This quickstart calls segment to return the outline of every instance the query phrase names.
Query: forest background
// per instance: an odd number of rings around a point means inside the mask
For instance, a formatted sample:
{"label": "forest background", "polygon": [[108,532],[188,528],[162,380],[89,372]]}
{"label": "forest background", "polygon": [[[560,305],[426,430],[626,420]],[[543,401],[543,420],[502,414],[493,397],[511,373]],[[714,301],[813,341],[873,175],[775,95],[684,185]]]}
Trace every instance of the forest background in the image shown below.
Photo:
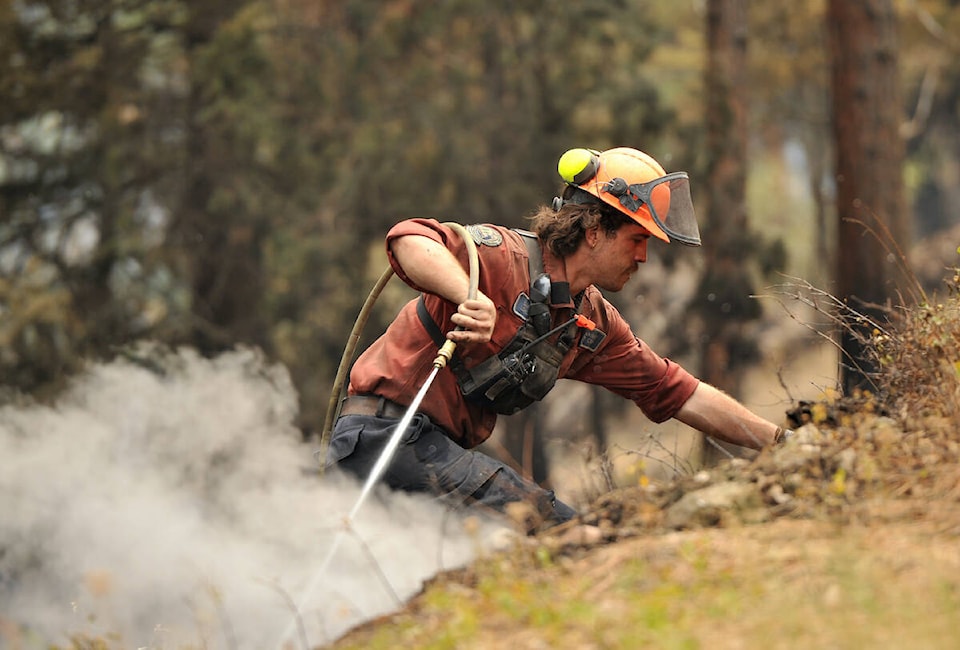
{"label": "forest background", "polygon": [[[556,160],[569,147],[635,146],[655,156],[669,170],[689,171],[705,244],[700,250],[658,246],[635,282],[613,299],[659,353],[681,358],[696,373],[739,396],[744,370],[759,359],[761,332],[790,315],[753,297],[797,278],[826,292],[875,304],[904,297],[867,263],[852,271],[841,264],[862,261],[860,252],[900,269],[915,241],[949,241],[954,254],[960,210],[960,4],[945,0],[882,2],[647,2],[640,0],[590,0],[572,3],[252,0],[83,0],[41,2],[4,0],[0,4],[0,372],[4,401],[53,398],[88,362],[139,353],[134,344],[145,341],[192,348],[209,357],[245,344],[288,368],[299,395],[298,424],[306,440],[317,440],[344,345],[361,306],[386,263],[381,240],[391,224],[410,216],[524,227],[524,218],[558,191]],[[857,170],[879,165],[895,174],[870,176],[875,187],[856,187],[857,214],[847,214],[843,186],[844,145]],[[397,282],[388,286],[365,329],[362,345],[380,332],[411,292]],[[842,95],[837,62],[847,44],[881,64],[882,75],[861,60],[861,79]],[[587,428],[602,432],[615,406],[596,393]],[[857,104],[881,106],[893,131],[856,117]],[[851,146],[837,125],[844,114],[862,127]],[[812,337],[834,335],[830,318],[811,325]],[[928,276],[935,287],[946,267],[935,261]],[[875,287],[848,286],[878,277]]]}

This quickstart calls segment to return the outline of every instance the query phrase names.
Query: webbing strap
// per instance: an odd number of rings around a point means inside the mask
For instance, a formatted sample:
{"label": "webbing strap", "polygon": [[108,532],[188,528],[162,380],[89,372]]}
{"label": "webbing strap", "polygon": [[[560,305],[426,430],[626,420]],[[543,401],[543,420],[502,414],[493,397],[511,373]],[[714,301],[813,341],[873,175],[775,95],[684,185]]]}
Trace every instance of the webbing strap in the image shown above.
{"label": "webbing strap", "polygon": [[540,242],[536,235],[532,232],[520,229],[514,229],[515,232],[520,235],[528,251],[528,267],[532,284],[544,271]]}
{"label": "webbing strap", "polygon": [[[530,275],[531,283],[535,282],[544,271],[542,251],[538,237],[532,232],[520,229],[513,229],[520,235],[528,251],[528,267]],[[550,304],[563,304],[573,301],[579,306],[579,300],[574,300],[570,293],[569,284],[565,282],[552,282],[550,286]]]}
{"label": "webbing strap", "polygon": [[423,293],[417,302],[417,314],[421,322],[430,336],[438,347],[444,345],[446,341],[445,337],[425,306]]}

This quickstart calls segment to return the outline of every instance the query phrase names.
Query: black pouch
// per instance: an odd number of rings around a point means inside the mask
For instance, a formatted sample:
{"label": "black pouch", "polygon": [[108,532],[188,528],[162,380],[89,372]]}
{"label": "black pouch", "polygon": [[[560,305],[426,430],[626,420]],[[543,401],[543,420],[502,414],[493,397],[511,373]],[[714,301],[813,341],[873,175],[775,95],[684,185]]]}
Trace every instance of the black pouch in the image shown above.
{"label": "black pouch", "polygon": [[460,367],[456,370],[461,391],[467,399],[500,414],[511,415],[541,399],[551,390],[557,381],[562,353],[548,343],[544,342],[528,348],[522,346],[514,351],[509,351],[513,346],[508,346],[507,351],[492,357],[470,369]]}

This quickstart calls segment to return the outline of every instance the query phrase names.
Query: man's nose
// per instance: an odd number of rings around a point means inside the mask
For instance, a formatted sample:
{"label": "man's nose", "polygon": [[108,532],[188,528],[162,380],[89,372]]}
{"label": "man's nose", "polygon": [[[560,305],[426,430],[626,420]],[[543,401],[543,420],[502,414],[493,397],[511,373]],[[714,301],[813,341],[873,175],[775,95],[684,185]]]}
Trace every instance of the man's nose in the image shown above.
{"label": "man's nose", "polygon": [[645,263],[647,258],[647,245],[645,241],[637,246],[635,254],[635,258],[636,262],[641,263]]}

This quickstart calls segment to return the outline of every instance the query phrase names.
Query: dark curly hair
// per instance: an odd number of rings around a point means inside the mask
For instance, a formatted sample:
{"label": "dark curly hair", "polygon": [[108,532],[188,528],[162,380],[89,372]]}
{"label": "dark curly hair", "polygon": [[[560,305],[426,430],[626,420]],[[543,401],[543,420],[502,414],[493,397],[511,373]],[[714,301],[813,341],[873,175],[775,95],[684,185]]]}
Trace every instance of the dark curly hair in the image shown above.
{"label": "dark curly hair", "polygon": [[586,230],[598,226],[608,235],[613,235],[625,224],[632,221],[626,215],[581,190],[568,187],[564,192],[564,199],[570,199],[572,194],[569,190],[582,193],[580,200],[585,202],[566,202],[558,211],[550,206],[540,206],[536,212],[530,216],[530,229],[537,234],[541,242],[557,257],[564,258],[575,252],[584,238]]}

